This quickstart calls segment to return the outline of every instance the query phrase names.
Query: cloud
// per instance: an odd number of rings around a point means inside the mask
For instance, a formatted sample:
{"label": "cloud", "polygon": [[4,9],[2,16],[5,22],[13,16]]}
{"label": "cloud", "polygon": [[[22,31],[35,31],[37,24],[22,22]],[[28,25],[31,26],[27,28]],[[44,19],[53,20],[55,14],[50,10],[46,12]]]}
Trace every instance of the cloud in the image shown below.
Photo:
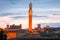
{"label": "cloud", "polygon": [[[26,18],[21,18],[15,19],[9,16],[3,16],[5,17],[0,17],[1,19],[0,18],[0,23],[1,25],[0,26],[3,27],[5,26],[5,28],[7,24],[11,24],[9,25],[16,24],[17,25],[22,24],[23,25],[22,28],[25,29],[23,28],[28,28],[28,17]],[[37,27],[36,26],[36,24],[41,23],[60,23],[60,19],[59,18],[55,19],[57,18],[40,18],[36,17],[38,18],[33,17],[33,28]],[[58,19],[59,19],[59,20],[58,21]]]}
{"label": "cloud", "polygon": [[[6,27],[7,24],[22,24],[23,25],[22,28],[28,28],[28,9],[23,9],[22,7],[21,9],[15,8],[15,9],[9,9],[9,10],[6,10],[3,12],[3,14],[0,14],[0,23],[1,25],[0,26],[3,27],[5,26]],[[37,23],[38,24],[38,23],[60,23],[60,15],[59,16],[60,12],[59,11],[60,11],[60,9],[56,8],[55,9],[41,9],[40,7],[39,9],[33,9],[33,28],[35,28]],[[49,13],[46,13],[49,12]],[[4,12],[6,12],[4,13]],[[2,12],[1,12],[2,13]],[[55,13],[56,12],[56,13]]]}
{"label": "cloud", "polygon": [[22,15],[18,16],[10,17],[13,18],[17,19],[20,18],[27,18],[27,16],[20,16]]}
{"label": "cloud", "polygon": [[27,11],[27,9],[21,8],[10,8],[12,9],[7,9],[0,12],[3,13],[18,13],[22,12]]}
{"label": "cloud", "polygon": [[60,15],[60,14],[52,14],[55,15]]}

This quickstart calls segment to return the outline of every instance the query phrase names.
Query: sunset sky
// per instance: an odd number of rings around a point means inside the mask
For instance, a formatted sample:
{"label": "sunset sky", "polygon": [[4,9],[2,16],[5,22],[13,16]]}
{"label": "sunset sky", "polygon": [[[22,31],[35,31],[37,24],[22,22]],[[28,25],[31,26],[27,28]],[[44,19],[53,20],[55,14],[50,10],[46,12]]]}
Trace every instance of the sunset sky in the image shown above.
{"label": "sunset sky", "polygon": [[[0,0],[0,27],[6,27],[7,24],[16,24],[17,25],[22,24],[23,25],[22,28],[28,28],[28,13],[30,0]],[[37,27],[37,24],[46,23],[47,23],[47,24],[45,25],[40,25],[43,27],[47,25],[48,23],[48,25],[52,26],[50,27],[55,27],[56,25],[56,27],[60,26],[60,24],[57,24],[58,23],[60,23],[60,0],[31,0],[33,8],[33,28]],[[57,23],[52,25],[49,24],[50,23]]]}

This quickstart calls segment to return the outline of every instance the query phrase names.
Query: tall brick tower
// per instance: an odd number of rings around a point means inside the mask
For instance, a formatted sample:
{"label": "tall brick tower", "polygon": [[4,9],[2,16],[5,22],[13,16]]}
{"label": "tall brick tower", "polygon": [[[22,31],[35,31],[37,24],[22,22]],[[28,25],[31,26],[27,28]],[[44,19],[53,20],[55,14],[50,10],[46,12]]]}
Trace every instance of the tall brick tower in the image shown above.
{"label": "tall brick tower", "polygon": [[29,31],[32,31],[32,3],[30,1],[29,8]]}

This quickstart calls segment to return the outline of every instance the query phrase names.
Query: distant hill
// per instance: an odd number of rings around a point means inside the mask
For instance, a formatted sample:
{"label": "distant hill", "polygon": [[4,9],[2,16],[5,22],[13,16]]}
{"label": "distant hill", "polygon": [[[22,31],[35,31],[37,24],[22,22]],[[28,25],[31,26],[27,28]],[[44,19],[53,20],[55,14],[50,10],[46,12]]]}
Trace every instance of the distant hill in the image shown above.
{"label": "distant hill", "polygon": [[46,25],[50,25],[50,27],[60,27],[60,23],[40,23],[41,25],[41,27],[45,27]]}

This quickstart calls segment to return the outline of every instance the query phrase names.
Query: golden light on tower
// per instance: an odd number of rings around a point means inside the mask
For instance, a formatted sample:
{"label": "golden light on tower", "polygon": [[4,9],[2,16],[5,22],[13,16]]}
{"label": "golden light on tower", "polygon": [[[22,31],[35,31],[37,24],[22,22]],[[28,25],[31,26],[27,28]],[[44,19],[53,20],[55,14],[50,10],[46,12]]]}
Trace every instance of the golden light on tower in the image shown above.
{"label": "golden light on tower", "polygon": [[29,8],[29,31],[32,31],[32,3],[30,1]]}

